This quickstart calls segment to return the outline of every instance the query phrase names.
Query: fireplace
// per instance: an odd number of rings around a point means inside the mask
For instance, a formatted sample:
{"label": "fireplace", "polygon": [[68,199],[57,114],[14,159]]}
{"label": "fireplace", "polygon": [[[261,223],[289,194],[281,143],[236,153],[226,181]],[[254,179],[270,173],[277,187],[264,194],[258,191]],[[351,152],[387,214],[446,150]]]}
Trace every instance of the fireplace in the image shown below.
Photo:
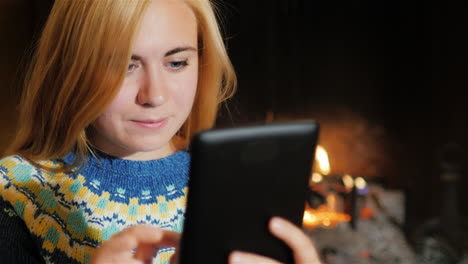
{"label": "fireplace", "polygon": [[[319,145],[316,150],[316,154],[313,171],[310,182],[310,191],[308,197],[308,202],[304,214],[303,225],[304,229],[314,241],[325,264],[350,263],[402,263],[414,264],[418,263],[416,254],[406,239],[402,228],[404,219],[404,194],[397,190],[388,190],[381,186],[376,177],[368,177],[368,183],[363,177],[345,173],[346,169],[342,167],[341,172],[337,172],[330,163],[331,158],[325,148]],[[321,138],[321,143],[327,142]]]}
{"label": "fireplace", "polygon": [[[433,166],[442,168],[439,172],[443,183],[440,200],[444,203],[441,218],[435,217],[423,219],[419,228],[408,228],[408,221],[414,219],[409,211],[409,201],[408,188],[393,186],[386,181],[390,167],[395,166],[396,161],[388,149],[388,138],[384,129],[348,110],[338,112],[346,118],[330,118],[318,115],[322,128],[321,134],[316,152],[313,170],[310,179],[310,189],[304,214],[303,228],[315,242],[325,264],[348,263],[406,263],[411,264],[428,263],[459,264],[468,262],[467,251],[468,225],[461,212],[457,211],[460,201],[456,193],[457,184],[462,176],[461,149],[456,145],[448,145],[439,160]],[[290,115],[268,113],[268,122],[293,119]]]}

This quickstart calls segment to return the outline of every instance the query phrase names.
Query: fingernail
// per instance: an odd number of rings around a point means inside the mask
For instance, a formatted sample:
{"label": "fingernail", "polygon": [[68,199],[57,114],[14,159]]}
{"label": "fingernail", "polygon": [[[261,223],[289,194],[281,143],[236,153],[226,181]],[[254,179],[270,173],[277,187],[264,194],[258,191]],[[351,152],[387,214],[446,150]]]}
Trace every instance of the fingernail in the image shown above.
{"label": "fingernail", "polygon": [[230,258],[230,263],[242,263],[244,257],[242,253],[237,251],[235,251],[231,253]]}
{"label": "fingernail", "polygon": [[280,219],[282,218],[277,217],[273,217],[271,221],[271,224],[272,228],[277,229],[282,229],[284,226],[284,220]]}

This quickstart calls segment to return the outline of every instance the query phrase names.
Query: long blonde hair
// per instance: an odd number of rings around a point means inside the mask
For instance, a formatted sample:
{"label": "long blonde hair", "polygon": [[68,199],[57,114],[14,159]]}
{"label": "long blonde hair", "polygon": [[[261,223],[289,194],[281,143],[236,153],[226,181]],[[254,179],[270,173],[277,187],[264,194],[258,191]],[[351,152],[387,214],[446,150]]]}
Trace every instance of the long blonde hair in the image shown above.
{"label": "long blonde hair", "polygon": [[198,24],[198,32],[200,56],[199,63],[199,76],[197,92],[191,113],[179,133],[182,138],[181,147],[186,147],[193,135],[198,132],[205,129],[210,128],[214,125],[220,103],[231,97],[234,93],[237,86],[237,80],[235,72],[227,53],[220,31],[215,14],[213,10],[214,6],[209,0],[185,0],[195,14]]}
{"label": "long blonde hair", "polygon": [[[19,154],[38,165],[36,161],[61,158],[71,151],[75,151],[77,157],[72,167],[76,167],[82,164],[90,153],[90,147],[86,130],[114,99],[124,79],[136,33],[150,1],[106,0],[82,1],[56,0],[37,45],[35,53],[26,76],[23,94],[21,100],[18,126],[16,137],[5,154]],[[183,0],[190,6],[197,17],[200,48],[199,82],[192,112],[178,133],[177,148],[183,148],[188,144],[192,136],[201,130],[212,127],[215,121],[219,104],[233,94],[237,83],[235,73],[228,57],[211,2],[207,0]]]}

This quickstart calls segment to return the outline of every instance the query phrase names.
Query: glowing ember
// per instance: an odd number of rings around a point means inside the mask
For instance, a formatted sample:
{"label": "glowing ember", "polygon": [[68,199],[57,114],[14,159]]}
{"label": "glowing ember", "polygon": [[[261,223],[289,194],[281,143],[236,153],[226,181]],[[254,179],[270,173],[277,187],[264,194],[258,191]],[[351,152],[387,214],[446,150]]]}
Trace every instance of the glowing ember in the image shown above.
{"label": "glowing ember", "polygon": [[350,217],[349,215],[332,211],[325,205],[321,205],[315,210],[307,206],[303,217],[303,226],[309,229],[313,229],[317,227],[332,228],[336,227],[339,223],[344,222],[350,222]]}

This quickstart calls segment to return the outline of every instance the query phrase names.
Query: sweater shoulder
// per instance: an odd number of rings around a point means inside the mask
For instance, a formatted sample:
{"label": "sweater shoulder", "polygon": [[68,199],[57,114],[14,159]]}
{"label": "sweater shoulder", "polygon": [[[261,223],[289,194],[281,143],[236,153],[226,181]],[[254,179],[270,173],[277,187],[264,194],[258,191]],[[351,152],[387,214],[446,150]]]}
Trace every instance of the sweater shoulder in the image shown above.
{"label": "sweater shoulder", "polygon": [[[9,202],[13,205],[19,201],[24,202],[27,200],[35,199],[41,187],[53,173],[44,171],[37,167],[32,163],[26,159],[18,155],[11,155],[13,156],[8,156],[0,160],[0,198],[7,202]],[[41,161],[39,164],[53,167],[55,163],[51,161]]]}
{"label": "sweater shoulder", "polygon": [[[19,155],[11,155],[0,159],[0,175],[16,175],[34,170],[42,170],[37,167],[34,163],[23,157]],[[39,164],[45,168],[49,168],[53,169],[62,167],[64,165],[63,161],[59,160],[44,160],[42,161],[37,161],[37,164]],[[27,169],[26,171],[18,169]]]}
{"label": "sweater shoulder", "polygon": [[13,181],[23,181],[23,182],[33,174],[36,167],[28,161],[20,156],[16,155],[11,155],[13,156],[8,156],[0,160],[0,184],[3,188],[7,184]]}

